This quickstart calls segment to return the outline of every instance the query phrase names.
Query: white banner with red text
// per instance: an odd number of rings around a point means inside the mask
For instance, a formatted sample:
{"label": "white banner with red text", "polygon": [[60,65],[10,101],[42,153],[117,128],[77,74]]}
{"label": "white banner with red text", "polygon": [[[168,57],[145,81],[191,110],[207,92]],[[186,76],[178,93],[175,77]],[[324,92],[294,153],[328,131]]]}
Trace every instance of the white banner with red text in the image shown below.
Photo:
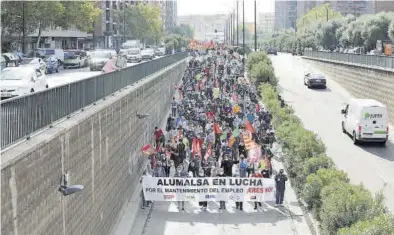
{"label": "white banner with red text", "polygon": [[262,178],[250,178],[226,177],[213,178],[209,177],[203,178],[175,178],[155,177],[143,176],[142,184],[145,200],[152,201],[227,201],[231,200],[236,201],[256,201],[260,202],[267,201],[275,201],[275,183],[274,179]]}

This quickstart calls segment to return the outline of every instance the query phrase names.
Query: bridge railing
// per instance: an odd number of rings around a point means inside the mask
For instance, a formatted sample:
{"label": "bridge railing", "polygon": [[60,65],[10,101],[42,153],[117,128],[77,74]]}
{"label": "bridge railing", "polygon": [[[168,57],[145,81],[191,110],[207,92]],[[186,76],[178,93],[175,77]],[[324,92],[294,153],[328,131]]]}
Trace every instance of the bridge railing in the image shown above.
{"label": "bridge railing", "polygon": [[390,70],[394,70],[394,57],[390,56],[370,55],[365,55],[345,53],[329,52],[320,51],[304,50],[304,56],[307,57],[325,60],[330,60],[339,62],[343,62],[374,67]]}
{"label": "bridge railing", "polygon": [[12,98],[1,102],[1,139],[0,144],[2,149],[24,138],[28,138],[33,133],[52,124],[60,119],[68,117],[73,113],[121,89],[138,81],[187,57],[187,53],[181,53],[142,63],[113,72],[90,77],[82,80],[23,96]]}

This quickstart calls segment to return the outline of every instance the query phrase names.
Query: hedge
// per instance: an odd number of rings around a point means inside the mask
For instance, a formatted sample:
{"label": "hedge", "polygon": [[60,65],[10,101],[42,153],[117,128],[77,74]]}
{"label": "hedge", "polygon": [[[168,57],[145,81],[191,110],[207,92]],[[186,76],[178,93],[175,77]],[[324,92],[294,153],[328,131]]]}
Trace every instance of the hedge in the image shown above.
{"label": "hedge", "polygon": [[[274,72],[271,60],[264,52],[256,52],[250,54],[246,63],[246,69],[252,81],[261,88],[260,97],[266,108],[273,116],[272,123],[276,130],[276,135],[284,153],[284,163],[292,185],[299,197],[303,199],[314,216],[316,220],[320,222],[321,233],[329,235],[340,234],[362,234],[385,235],[394,230],[394,226],[392,218],[387,217],[382,195],[378,194],[374,196],[361,185],[356,186],[349,183],[349,178],[345,172],[336,168],[335,164],[326,154],[326,147],[319,137],[311,131],[304,128],[301,121],[294,113],[293,109],[283,104],[275,87],[276,83]],[[368,233],[380,224],[378,218],[385,218],[384,228],[376,232]],[[266,71],[263,73],[254,74],[260,69]]]}

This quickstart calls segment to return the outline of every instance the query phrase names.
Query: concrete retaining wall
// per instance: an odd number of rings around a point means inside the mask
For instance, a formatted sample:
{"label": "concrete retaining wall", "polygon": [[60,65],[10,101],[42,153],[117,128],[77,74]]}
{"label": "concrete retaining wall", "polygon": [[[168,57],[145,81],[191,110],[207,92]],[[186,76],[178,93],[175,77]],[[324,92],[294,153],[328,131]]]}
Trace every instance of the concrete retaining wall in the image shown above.
{"label": "concrete retaining wall", "polygon": [[360,66],[352,64],[347,64],[339,62],[317,60],[317,59],[305,58],[310,63],[342,86],[355,97],[360,98],[369,98],[377,100],[387,105],[389,112],[389,116],[392,124],[394,121],[394,72]]}
{"label": "concrete retaining wall", "polygon": [[[139,181],[146,158],[140,153],[140,148],[151,139],[154,127],[160,124],[168,111],[174,90],[173,85],[179,82],[186,67],[185,60],[142,81],[91,107],[69,119],[14,147],[1,155],[1,235],[23,235],[27,234],[46,235],[66,235],[109,234],[123,206],[132,196]],[[66,170],[70,173],[70,184],[81,184],[85,186],[84,191],[65,197],[58,192],[61,177]],[[136,119],[136,112],[150,114],[150,118]]]}

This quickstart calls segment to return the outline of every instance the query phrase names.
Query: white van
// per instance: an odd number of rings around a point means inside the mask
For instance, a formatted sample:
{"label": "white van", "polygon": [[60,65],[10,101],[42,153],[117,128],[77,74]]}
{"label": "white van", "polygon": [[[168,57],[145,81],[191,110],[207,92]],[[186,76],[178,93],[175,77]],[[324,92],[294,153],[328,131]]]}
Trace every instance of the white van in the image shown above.
{"label": "white van", "polygon": [[354,144],[357,144],[363,142],[378,142],[385,146],[388,136],[389,130],[388,121],[389,119],[386,105],[383,104],[375,100],[369,99],[351,99],[349,102],[341,112],[343,116],[342,125],[342,129],[343,133],[349,133],[352,137]]}

